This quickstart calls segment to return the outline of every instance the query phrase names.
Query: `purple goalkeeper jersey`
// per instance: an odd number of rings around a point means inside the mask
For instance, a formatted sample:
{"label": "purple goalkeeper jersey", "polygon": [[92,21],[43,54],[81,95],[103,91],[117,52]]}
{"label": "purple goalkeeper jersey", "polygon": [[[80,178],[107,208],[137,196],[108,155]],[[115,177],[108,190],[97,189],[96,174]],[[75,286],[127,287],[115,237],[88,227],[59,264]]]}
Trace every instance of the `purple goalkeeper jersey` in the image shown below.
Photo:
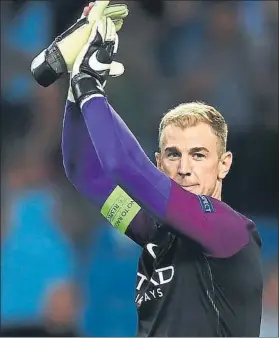
{"label": "purple goalkeeper jersey", "polygon": [[[262,289],[262,278],[260,264],[260,253],[261,241],[254,223],[222,202],[206,196],[198,196],[184,190],[152,164],[145,154],[135,138],[118,114],[112,108],[103,96],[90,99],[82,105],[82,111],[73,103],[67,102],[64,121],[62,147],[65,171],[69,179],[79,192],[88,197],[102,211],[107,208],[107,219],[116,227],[115,218],[119,209],[119,203],[114,203],[116,199],[123,201],[128,195],[127,209],[122,209],[122,214],[128,214],[128,207],[135,203],[138,207],[120,230],[142,247],[143,251],[139,261],[135,300],[138,313],[138,336],[258,336],[260,329]],[[115,194],[120,189],[122,196]]]}

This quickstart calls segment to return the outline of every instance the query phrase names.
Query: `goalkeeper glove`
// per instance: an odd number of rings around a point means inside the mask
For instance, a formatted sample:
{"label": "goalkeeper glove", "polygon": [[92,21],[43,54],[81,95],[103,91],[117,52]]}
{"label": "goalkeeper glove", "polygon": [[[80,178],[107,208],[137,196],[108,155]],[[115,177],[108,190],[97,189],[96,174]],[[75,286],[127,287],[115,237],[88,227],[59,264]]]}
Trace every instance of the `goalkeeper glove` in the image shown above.
{"label": "goalkeeper glove", "polygon": [[[118,36],[114,24],[110,18],[103,18],[98,22],[96,23],[92,29],[90,37],[80,53],[77,57],[73,66],[73,70],[71,76],[71,83],[74,99],[80,106],[88,97],[97,96],[105,96],[104,89],[108,75],[109,76],[112,65],[114,55],[117,53],[118,47]],[[121,71],[121,75],[124,71],[124,66]]]}
{"label": "goalkeeper glove", "polygon": [[[31,65],[31,71],[36,81],[44,87],[47,87],[61,77],[61,75],[71,71],[75,60],[82,48],[89,38],[93,25],[102,17],[109,17],[114,21],[116,31],[121,29],[123,23],[123,19],[128,15],[128,10],[126,5],[117,5],[107,6],[110,1],[96,0],[92,9],[87,17],[83,16],[72,26],[61,35],[57,37],[53,43],[46,49],[41,52],[33,61]],[[116,62],[110,75],[117,76],[118,74],[119,65]]]}

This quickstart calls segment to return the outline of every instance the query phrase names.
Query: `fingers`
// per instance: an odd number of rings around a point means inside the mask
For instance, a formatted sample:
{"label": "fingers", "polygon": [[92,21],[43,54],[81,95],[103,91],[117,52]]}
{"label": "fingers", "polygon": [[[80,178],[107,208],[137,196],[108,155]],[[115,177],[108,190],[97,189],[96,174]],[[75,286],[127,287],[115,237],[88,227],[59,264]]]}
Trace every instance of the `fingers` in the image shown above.
{"label": "fingers", "polygon": [[89,7],[90,6],[86,6],[83,11],[83,15],[82,13],[83,16],[88,16],[90,10]]}
{"label": "fingers", "polygon": [[109,3],[109,1],[101,0],[96,0],[94,4],[94,10],[90,10],[88,15],[88,19],[89,23],[93,25],[97,20],[100,20],[103,15],[105,9]]}
{"label": "fingers", "polygon": [[122,28],[123,24],[123,19],[118,19],[120,20],[113,20],[113,22],[115,26],[116,32],[117,32]]}
{"label": "fingers", "polygon": [[117,33],[115,31],[115,42],[114,47],[113,54],[116,55],[118,50],[119,44],[119,38]]}
{"label": "fingers", "polygon": [[102,17],[100,21],[99,19],[97,26],[97,29],[100,34],[102,38],[102,41],[106,41],[107,40],[107,36],[111,33],[107,30],[110,29],[109,25],[107,24],[108,20],[108,18],[104,17]]}
{"label": "fingers", "polygon": [[[126,18],[128,16],[129,12],[127,5],[123,4],[116,4],[108,6],[104,10],[103,15],[109,17],[114,21],[114,20],[118,20]],[[87,5],[89,6],[84,7],[83,16],[88,16],[89,13],[94,6],[94,4],[95,3],[91,2]]]}
{"label": "fingers", "polygon": [[[123,4],[114,4],[116,5],[111,5],[106,8],[105,9],[103,15],[107,17],[110,17],[114,23],[116,30],[116,32],[120,31],[123,25],[123,19],[127,17],[129,13],[129,11],[127,5]],[[94,2],[90,2],[84,9],[81,18],[86,17],[87,17],[94,6]]]}
{"label": "fingers", "polygon": [[125,69],[122,63],[118,63],[120,62],[113,61],[111,65],[111,66],[110,70],[109,75],[113,77],[117,77],[122,75],[124,73]]}
{"label": "fingers", "polygon": [[116,37],[116,30],[113,22],[110,18],[106,18],[106,20],[104,20],[105,24],[106,24],[106,28],[105,41],[115,41]]}
{"label": "fingers", "polygon": [[[108,42],[112,41],[116,41],[117,36],[116,31],[115,25],[111,19],[106,17],[102,17],[96,24],[96,26],[95,26],[97,29],[102,38],[102,41],[106,41]],[[96,32],[93,28],[92,31],[88,41],[88,43],[90,43],[94,40],[96,33]]]}
{"label": "fingers", "polygon": [[109,17],[113,20],[118,19],[123,19],[128,16],[129,12],[127,5],[123,4],[114,4],[116,5],[111,5],[106,8],[105,7],[104,14],[105,16]]}
{"label": "fingers", "polygon": [[94,2],[90,2],[85,8],[84,6],[83,12],[81,18],[86,17],[87,17],[89,13],[93,7],[94,6]]}

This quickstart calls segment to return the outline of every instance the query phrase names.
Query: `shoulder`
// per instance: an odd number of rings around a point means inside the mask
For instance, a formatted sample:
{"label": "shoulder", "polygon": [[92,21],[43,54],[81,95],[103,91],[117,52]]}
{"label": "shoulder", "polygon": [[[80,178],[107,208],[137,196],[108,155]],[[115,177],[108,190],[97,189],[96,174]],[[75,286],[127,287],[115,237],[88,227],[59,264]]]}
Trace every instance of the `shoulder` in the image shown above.
{"label": "shoulder", "polygon": [[261,254],[262,240],[257,227],[253,220],[248,218],[242,214],[238,213],[245,221],[246,226],[249,233],[249,239],[248,243],[235,253],[229,257],[225,258],[221,258],[206,256],[211,263],[211,264],[217,268],[223,268],[231,270],[245,271],[249,273],[248,271],[253,270],[260,270],[261,260]]}
{"label": "shoulder", "polygon": [[247,244],[234,254],[232,256],[225,258],[219,258],[207,256],[206,257],[216,279],[223,282],[231,280],[235,283],[239,282],[239,288],[242,285],[253,285],[258,288],[262,286],[262,270],[261,253],[262,241],[256,225],[254,221],[239,213],[239,215],[245,219],[250,236]]}
{"label": "shoulder", "polygon": [[262,240],[259,231],[255,222],[251,219],[241,213],[237,211],[234,211],[239,214],[238,215],[246,221],[247,230],[250,232],[250,240],[248,244],[246,245],[248,246],[252,244],[253,246],[253,244],[259,247],[260,249],[262,246]]}

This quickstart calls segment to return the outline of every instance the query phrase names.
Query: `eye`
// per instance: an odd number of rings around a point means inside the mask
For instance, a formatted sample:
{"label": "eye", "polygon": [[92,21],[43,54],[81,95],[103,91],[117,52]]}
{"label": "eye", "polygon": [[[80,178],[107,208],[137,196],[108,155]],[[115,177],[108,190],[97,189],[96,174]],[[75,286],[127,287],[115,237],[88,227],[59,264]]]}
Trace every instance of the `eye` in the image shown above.
{"label": "eye", "polygon": [[196,153],[198,152],[194,153],[192,154],[194,155],[192,155],[194,159],[199,160],[203,159],[204,157],[205,159],[205,155],[201,153]]}
{"label": "eye", "polygon": [[180,157],[180,153],[176,151],[172,152],[169,152],[167,155],[168,158],[176,158]]}

